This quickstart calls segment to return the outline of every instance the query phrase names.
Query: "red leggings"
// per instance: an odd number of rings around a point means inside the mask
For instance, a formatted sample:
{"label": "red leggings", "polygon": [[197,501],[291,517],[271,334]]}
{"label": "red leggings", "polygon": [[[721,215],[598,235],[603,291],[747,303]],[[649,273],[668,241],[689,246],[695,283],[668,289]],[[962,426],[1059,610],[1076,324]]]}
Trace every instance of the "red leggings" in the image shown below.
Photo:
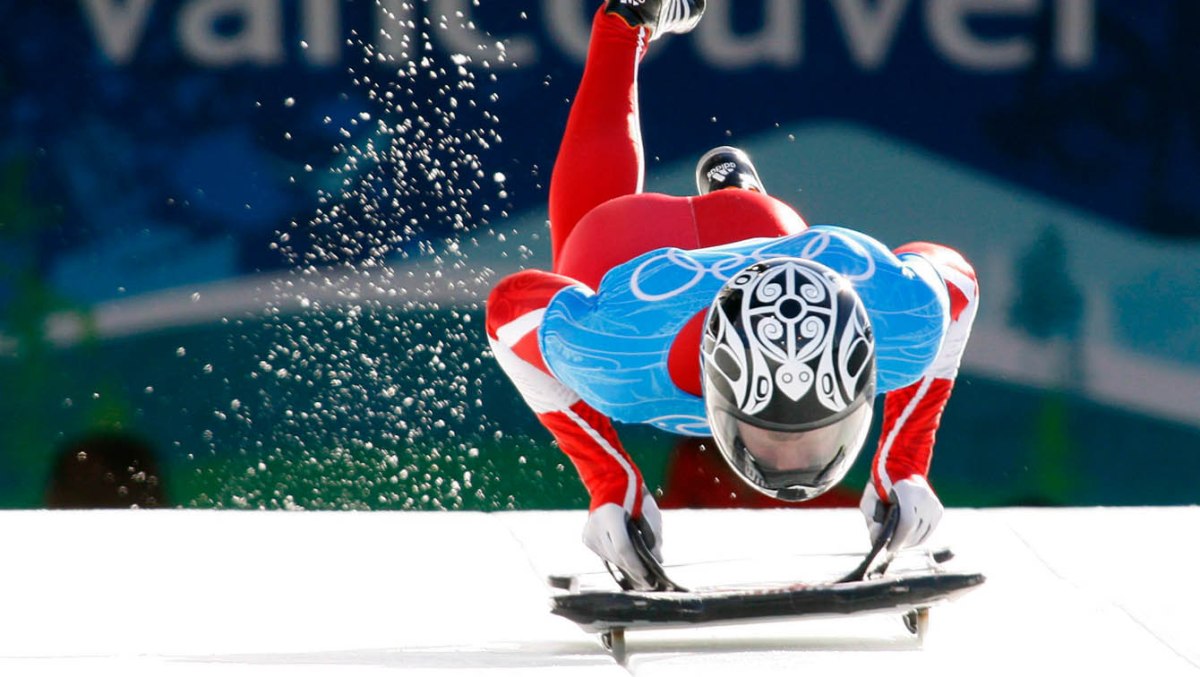
{"label": "red leggings", "polygon": [[729,243],[750,238],[786,235],[806,228],[804,222],[789,205],[753,191],[725,190],[694,198],[642,193],[645,168],[638,110],[637,73],[645,49],[646,31],[631,29],[623,20],[602,10],[595,15],[584,75],[572,107],[550,183],[549,210],[554,271],[595,288],[603,274],[614,266],[653,249],[670,246],[691,249]]}

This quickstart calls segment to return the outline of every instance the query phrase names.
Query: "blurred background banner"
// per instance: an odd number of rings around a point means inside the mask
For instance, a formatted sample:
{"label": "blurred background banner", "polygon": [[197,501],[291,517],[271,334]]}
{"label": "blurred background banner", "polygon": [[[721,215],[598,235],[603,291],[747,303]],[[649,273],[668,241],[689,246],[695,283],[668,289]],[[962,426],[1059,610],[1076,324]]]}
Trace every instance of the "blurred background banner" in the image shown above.
{"label": "blurred background banner", "polygon": [[[482,299],[500,276],[523,267],[548,265],[545,192],[585,52],[593,0],[53,0],[0,5],[0,506],[89,505],[350,508],[541,508],[586,506],[580,482],[486,354]],[[754,156],[769,192],[796,206],[808,221],[856,227],[892,245],[928,239],[961,249],[979,271],[984,303],[934,455],[933,479],[947,505],[1195,503],[1200,492],[1200,45],[1200,5],[1186,0],[713,0],[694,34],[654,42],[641,74],[648,191],[691,194],[694,161],[712,145],[738,144]],[[668,505],[749,505],[705,448],[629,427],[628,446]],[[858,467],[843,498],[858,495],[867,468]]]}

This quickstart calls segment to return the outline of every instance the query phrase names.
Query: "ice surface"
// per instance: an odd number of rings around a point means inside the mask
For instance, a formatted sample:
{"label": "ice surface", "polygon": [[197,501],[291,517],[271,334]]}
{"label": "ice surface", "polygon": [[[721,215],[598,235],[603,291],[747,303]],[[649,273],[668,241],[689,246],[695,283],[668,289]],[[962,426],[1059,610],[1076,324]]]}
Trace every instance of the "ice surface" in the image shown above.
{"label": "ice surface", "polygon": [[[550,613],[545,574],[598,570],[598,561],[579,544],[582,513],[338,513],[173,511],[0,512],[5,554],[0,559],[0,675],[371,675],[591,675],[893,675],[1200,674],[1200,598],[1189,571],[1199,554],[1200,508],[950,510],[935,539],[958,552],[952,568],[983,571],[990,578],[983,587],[932,612],[930,635],[920,648],[894,615],[628,633],[629,665],[617,667],[592,636]],[[808,573],[853,561],[816,555],[864,550],[866,533],[856,511],[679,511],[665,513],[667,563],[702,562],[671,571],[684,584],[751,579],[793,569]]]}

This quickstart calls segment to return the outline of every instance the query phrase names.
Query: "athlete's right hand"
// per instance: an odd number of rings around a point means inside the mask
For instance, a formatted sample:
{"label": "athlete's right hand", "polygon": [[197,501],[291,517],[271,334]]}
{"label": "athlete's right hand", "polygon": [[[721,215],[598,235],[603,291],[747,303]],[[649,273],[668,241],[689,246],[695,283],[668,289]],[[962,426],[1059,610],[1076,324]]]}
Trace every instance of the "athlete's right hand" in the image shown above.
{"label": "athlete's right hand", "polygon": [[904,548],[919,546],[926,541],[940,521],[944,513],[943,505],[925,478],[915,475],[895,483],[886,502],[880,500],[873,484],[868,483],[859,506],[866,520],[872,542],[876,540],[882,530],[885,512],[880,506],[896,505],[900,513],[894,534],[888,546],[888,550],[894,552]]}
{"label": "athlete's right hand", "polygon": [[[653,590],[650,573],[642,562],[630,538],[628,523],[634,519],[622,506],[612,503],[606,503],[591,511],[583,532],[583,541],[587,547],[611,565],[616,567],[626,576],[637,590]],[[648,493],[643,495],[642,515],[636,518],[656,560],[661,561],[662,524],[660,511],[652,497]]]}

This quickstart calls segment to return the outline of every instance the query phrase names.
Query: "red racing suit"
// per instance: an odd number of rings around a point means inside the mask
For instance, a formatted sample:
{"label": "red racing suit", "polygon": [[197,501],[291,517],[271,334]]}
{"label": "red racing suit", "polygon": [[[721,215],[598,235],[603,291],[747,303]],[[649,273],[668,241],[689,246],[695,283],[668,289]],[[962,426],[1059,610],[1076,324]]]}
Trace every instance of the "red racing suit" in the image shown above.
{"label": "red racing suit", "polygon": [[[493,354],[531,408],[574,464],[591,497],[591,509],[613,502],[637,518],[645,489],[640,471],[621,445],[611,421],[553,376],[539,350],[538,331],[543,314],[554,295],[565,287],[581,284],[594,290],[607,270],[658,247],[701,248],[753,238],[786,236],[808,227],[796,211],[781,201],[754,191],[729,188],[693,198],[643,193],[644,166],[638,107],[637,73],[648,39],[645,29],[629,27],[621,18],[599,11],[595,17],[584,75],[572,108],[551,181],[549,202],[553,271],[526,270],[507,277],[496,286],[488,299],[486,327]],[[913,242],[894,251],[920,254],[933,264],[946,284],[952,310],[949,327],[936,361],[917,382],[886,394],[883,429],[872,467],[872,484],[884,502],[893,483],[916,475],[927,477],[939,420],[949,398],[978,304],[978,286],[973,268],[957,252],[940,245]],[[670,377],[681,390],[701,397],[699,346],[704,313],[700,313],[680,332],[670,352]]]}

